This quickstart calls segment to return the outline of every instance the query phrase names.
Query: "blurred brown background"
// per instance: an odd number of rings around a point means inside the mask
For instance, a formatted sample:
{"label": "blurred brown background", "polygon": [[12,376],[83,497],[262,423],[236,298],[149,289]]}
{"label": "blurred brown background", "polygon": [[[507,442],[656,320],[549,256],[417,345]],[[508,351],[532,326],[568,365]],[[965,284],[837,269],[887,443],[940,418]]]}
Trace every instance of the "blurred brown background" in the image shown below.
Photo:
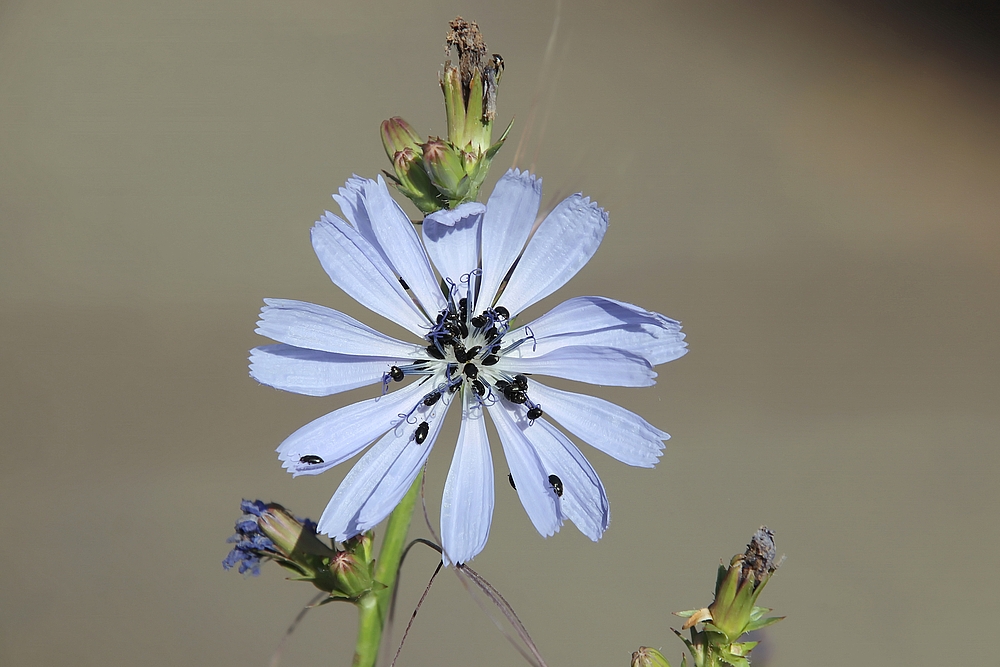
{"label": "blurred brown background", "polygon": [[[315,400],[263,388],[247,378],[246,357],[262,297],[299,298],[335,307],[382,326],[331,285],[311,252],[307,231],[351,172],[373,177],[387,163],[377,134],[380,120],[401,113],[425,135],[445,132],[437,79],[446,22],[458,13],[477,22],[506,63],[499,104],[501,122],[517,117],[512,141],[498,159],[500,176],[536,108],[526,159],[544,177],[547,202],[581,189],[610,211],[612,227],[595,260],[535,314],[570,296],[593,293],[628,300],[684,320],[692,352],[660,369],[660,384],[649,390],[600,390],[675,435],[658,469],[633,470],[592,452],[611,499],[614,520],[602,543],[592,544],[569,525],[548,541],[537,535],[501,477],[490,544],[472,564],[512,601],[551,665],[624,665],[640,644],[680,657],[671,612],[709,603],[717,561],[741,550],[758,524],[769,524],[788,559],[762,600],[790,618],[770,630],[760,665],[971,664],[989,660],[1000,618],[998,452],[1000,373],[1000,92],[995,13],[986,3],[565,2],[550,70],[540,71],[556,5],[530,2],[128,1],[0,3],[0,622],[1,665],[263,665],[310,592],[271,566],[255,580],[220,569],[241,497],[276,500],[316,519],[347,468],[295,481],[279,467],[273,447],[304,422],[371,392]],[[445,573],[429,595],[398,664],[523,664],[452,575]],[[290,643],[282,665],[349,664],[355,629],[354,610],[336,604],[311,612]],[[400,615],[407,617],[436,559],[420,551],[406,565]],[[428,481],[434,515],[454,439],[445,436],[432,460]]]}

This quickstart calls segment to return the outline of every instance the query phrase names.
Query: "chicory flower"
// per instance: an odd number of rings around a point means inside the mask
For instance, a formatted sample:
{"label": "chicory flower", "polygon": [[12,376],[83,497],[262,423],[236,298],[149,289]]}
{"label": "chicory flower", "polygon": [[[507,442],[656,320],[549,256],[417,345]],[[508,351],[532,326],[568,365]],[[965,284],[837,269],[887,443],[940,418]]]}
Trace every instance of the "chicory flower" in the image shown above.
{"label": "chicory flower", "polygon": [[654,467],[669,435],[628,410],[598,398],[553,388],[535,379],[544,375],[610,387],[654,385],[654,366],[680,357],[687,351],[679,321],[604,297],[571,298],[527,325],[514,325],[518,314],[564,285],[595,254],[608,226],[607,212],[578,193],[556,205],[531,235],[541,200],[541,180],[513,169],[501,178],[486,204],[471,202],[427,215],[419,233],[390,195],[383,180],[350,179],[336,196],[346,221],[328,211],[312,229],[313,249],[332,281],[359,303],[414,333],[419,344],[389,337],[340,312],[322,306],[291,300],[266,299],[257,332],[279,343],[251,350],[251,375],[263,384],[300,394],[324,396],[372,384],[382,390],[375,396],[320,417],[289,436],[277,450],[285,468],[295,475],[318,475],[370,447],[346,476],[318,522],[318,529],[340,542],[374,527],[391,513],[422,469],[453,403],[461,413],[461,427],[442,499],[441,530],[445,563],[466,563],[486,546],[494,505],[494,472],[484,419],[488,412],[496,428],[510,469],[509,479],[535,528],[545,537],[555,533],[567,518],[592,540],[599,540],[609,523],[609,506],[603,485],[584,455],[550,418],[584,442],[631,466]]}

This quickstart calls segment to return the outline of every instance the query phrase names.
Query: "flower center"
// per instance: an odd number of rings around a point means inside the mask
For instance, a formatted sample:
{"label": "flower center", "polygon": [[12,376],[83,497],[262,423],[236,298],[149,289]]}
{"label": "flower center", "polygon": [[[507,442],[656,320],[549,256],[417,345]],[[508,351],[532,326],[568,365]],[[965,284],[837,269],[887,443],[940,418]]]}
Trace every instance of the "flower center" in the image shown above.
{"label": "flower center", "polygon": [[[501,398],[515,405],[525,405],[525,415],[531,423],[543,415],[541,407],[529,398],[528,379],[524,374],[512,374],[495,368],[503,356],[535,337],[526,327],[527,336],[505,345],[504,338],[510,330],[510,311],[502,305],[487,308],[478,314],[470,314],[467,297],[456,300],[451,298],[448,306],[437,315],[435,323],[425,337],[428,344],[424,350],[427,356],[403,367],[393,366],[383,376],[383,392],[387,391],[389,382],[402,380],[405,375],[413,374],[428,376],[434,379],[435,385],[425,394],[409,414],[400,416],[408,420],[420,407],[431,408],[443,399],[447,400],[464,386],[472,392],[480,405],[490,405]],[[415,434],[415,440],[421,444],[426,434],[425,422],[421,422]]]}

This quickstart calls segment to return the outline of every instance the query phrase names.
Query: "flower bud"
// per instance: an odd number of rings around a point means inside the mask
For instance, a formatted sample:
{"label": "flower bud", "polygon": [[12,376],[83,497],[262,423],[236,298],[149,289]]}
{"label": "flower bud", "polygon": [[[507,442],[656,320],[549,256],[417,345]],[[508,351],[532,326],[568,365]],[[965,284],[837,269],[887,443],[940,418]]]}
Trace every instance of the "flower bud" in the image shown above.
{"label": "flower bud", "polygon": [[308,519],[298,519],[279,504],[244,500],[241,505],[244,514],[236,523],[236,534],[227,540],[235,545],[222,564],[226,570],[238,566],[241,573],[259,574],[260,564],[271,559],[295,574],[293,579],[307,581],[336,598],[356,599],[373,588],[372,534],[369,533],[349,541],[350,550],[339,550],[323,542],[316,533],[316,524]]}
{"label": "flower bud", "polygon": [[365,562],[373,561],[374,557],[373,551],[374,543],[374,531],[370,530],[366,532],[348,539],[343,545],[344,550],[354,554]]}
{"label": "flower bud", "polygon": [[374,561],[364,561],[355,554],[345,551],[339,551],[329,565],[330,571],[336,582],[338,591],[348,598],[353,599],[372,589],[374,579],[373,574]]}
{"label": "flower bud", "polygon": [[389,159],[393,160],[396,153],[408,148],[420,155],[420,146],[423,142],[421,138],[405,120],[399,117],[394,117],[382,122],[381,133],[383,145]]}
{"label": "flower bud", "polygon": [[647,647],[640,647],[639,650],[632,654],[631,667],[670,667],[669,663],[662,654],[662,653],[655,649]]}
{"label": "flower bud", "polygon": [[320,557],[334,556],[334,550],[319,540],[315,531],[315,524],[308,519],[299,520],[277,503],[266,504],[261,501],[244,501],[240,504],[244,514],[235,526],[237,532],[227,541],[236,544],[223,563],[224,569],[230,569],[238,564],[241,574],[249,571],[255,576],[259,574],[260,563],[265,560],[273,560],[300,575],[306,575],[309,568],[307,561]]}
{"label": "flower bud", "polygon": [[469,182],[464,167],[465,163],[461,154],[451,145],[437,138],[433,138],[423,145],[423,162],[425,169],[434,185],[445,198],[457,204],[462,202],[469,189]]}
{"label": "flower bud", "polygon": [[396,152],[393,158],[393,163],[395,178],[392,179],[398,190],[408,197],[417,207],[420,211],[426,214],[442,209],[446,206],[446,202],[432,182],[424,167],[424,163],[421,158],[423,151],[419,145],[416,151],[408,147]]}
{"label": "flower bud", "polygon": [[[497,92],[503,69],[503,60],[497,53],[490,56],[477,24],[458,18],[450,22],[445,47],[449,56],[438,79],[445,99],[447,139],[431,138],[425,143],[407,122],[399,117],[390,118],[381,124],[381,137],[386,154],[393,163],[394,174],[386,173],[400,191],[405,195],[425,214],[475,201],[494,157],[508,135],[512,122],[497,142],[492,143],[492,128],[496,115]],[[449,59],[453,51],[457,52],[457,66]]]}

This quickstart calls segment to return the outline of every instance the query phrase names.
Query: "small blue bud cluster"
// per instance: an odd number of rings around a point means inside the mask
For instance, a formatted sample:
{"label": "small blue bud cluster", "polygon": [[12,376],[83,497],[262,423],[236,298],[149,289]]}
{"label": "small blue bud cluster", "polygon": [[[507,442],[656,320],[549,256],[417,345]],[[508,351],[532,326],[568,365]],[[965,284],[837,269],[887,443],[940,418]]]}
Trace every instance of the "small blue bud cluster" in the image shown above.
{"label": "small blue bud cluster", "polygon": [[236,523],[236,534],[225,541],[235,545],[222,562],[222,568],[229,570],[240,565],[240,575],[249,572],[255,577],[260,574],[260,564],[265,560],[274,558],[287,567],[287,561],[293,556],[281,550],[268,535],[266,531],[275,529],[272,523],[277,516],[284,516],[289,521],[295,521],[306,531],[316,534],[316,522],[309,519],[303,519],[289,514],[279,505],[269,505],[261,500],[244,500],[240,505],[243,514]]}
{"label": "small blue bud cluster", "polygon": [[239,565],[239,572],[243,574],[249,571],[253,576],[259,576],[262,559],[267,557],[274,552],[274,543],[262,533],[257,520],[267,508],[266,504],[259,500],[251,501],[244,499],[241,503],[241,509],[244,514],[235,524],[236,533],[227,539],[227,543],[236,544],[223,561],[224,570],[228,570]]}

